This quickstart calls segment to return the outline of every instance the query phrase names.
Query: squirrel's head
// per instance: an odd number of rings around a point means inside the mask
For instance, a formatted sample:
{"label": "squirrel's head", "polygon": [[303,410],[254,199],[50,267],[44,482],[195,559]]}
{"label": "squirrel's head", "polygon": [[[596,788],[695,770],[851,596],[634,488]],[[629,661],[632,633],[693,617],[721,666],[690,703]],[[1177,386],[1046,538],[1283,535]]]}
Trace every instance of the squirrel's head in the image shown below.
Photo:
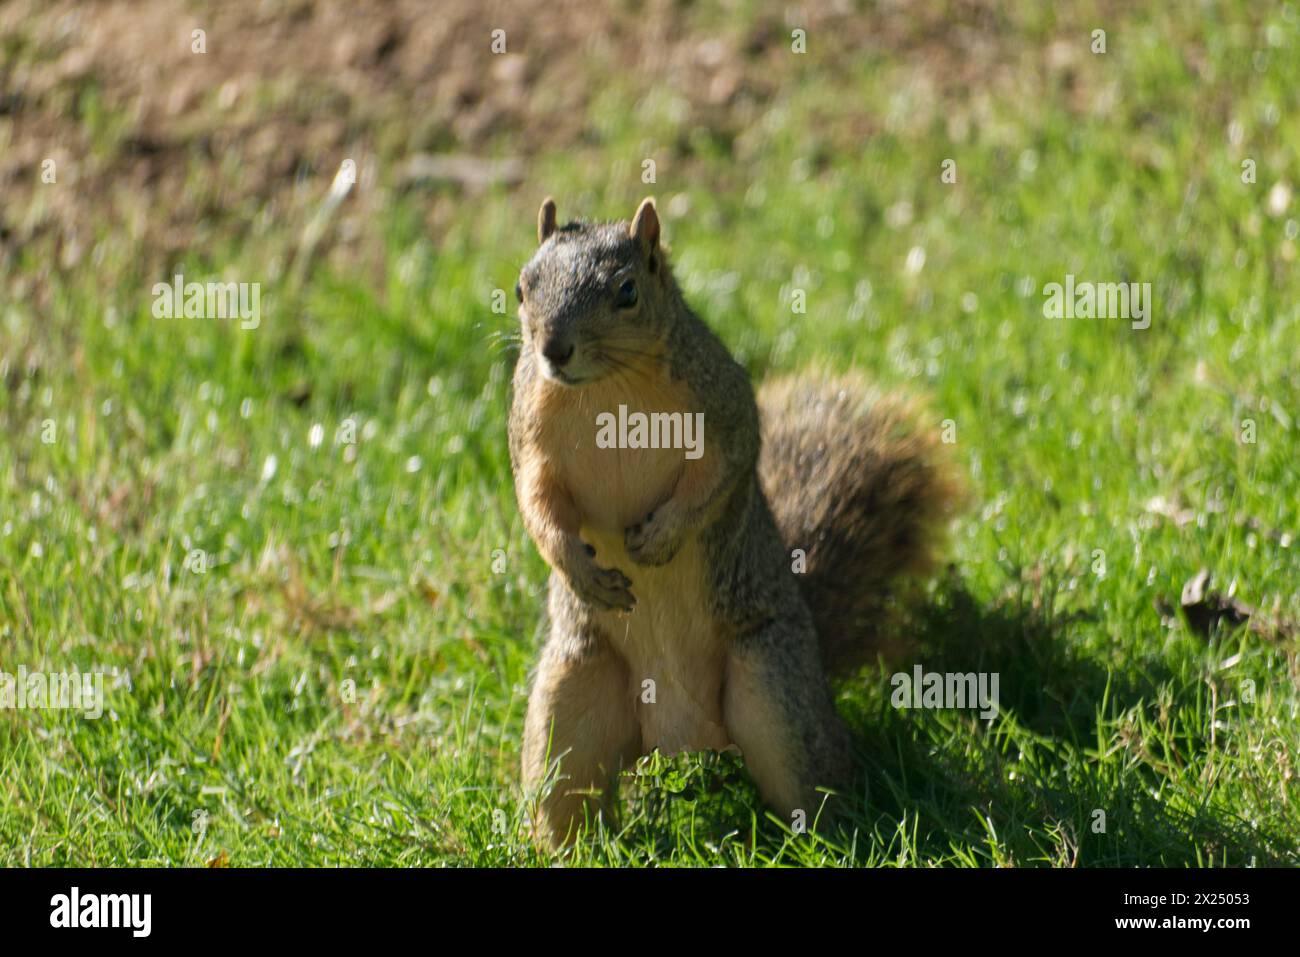
{"label": "squirrel's head", "polygon": [[525,347],[531,350],[542,374],[549,380],[569,386],[585,384],[641,364],[663,339],[672,314],[673,288],[660,243],[660,224],[653,198],[644,199],[631,222],[593,224],[579,221],[557,226],[555,202],[549,198],[540,206],[538,226],[539,248],[521,272],[517,288]]}

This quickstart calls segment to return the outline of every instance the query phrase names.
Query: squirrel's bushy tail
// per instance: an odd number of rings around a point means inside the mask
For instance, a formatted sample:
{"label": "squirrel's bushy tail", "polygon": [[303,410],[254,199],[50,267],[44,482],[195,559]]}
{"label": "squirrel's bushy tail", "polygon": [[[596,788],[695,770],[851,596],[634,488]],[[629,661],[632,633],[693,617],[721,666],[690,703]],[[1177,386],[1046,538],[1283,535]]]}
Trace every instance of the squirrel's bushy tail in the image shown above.
{"label": "squirrel's bushy tail", "polygon": [[876,391],[860,377],[804,375],[766,384],[758,393],[763,443],[759,463],[760,481],[788,551],[801,548],[806,554],[806,570],[797,577],[815,621],[828,672],[843,672],[876,656],[895,657],[907,646],[907,636],[898,632],[897,601],[902,580],[928,572],[936,564],[949,522],[964,494],[941,441],[939,422],[920,424],[917,410],[904,399]]}

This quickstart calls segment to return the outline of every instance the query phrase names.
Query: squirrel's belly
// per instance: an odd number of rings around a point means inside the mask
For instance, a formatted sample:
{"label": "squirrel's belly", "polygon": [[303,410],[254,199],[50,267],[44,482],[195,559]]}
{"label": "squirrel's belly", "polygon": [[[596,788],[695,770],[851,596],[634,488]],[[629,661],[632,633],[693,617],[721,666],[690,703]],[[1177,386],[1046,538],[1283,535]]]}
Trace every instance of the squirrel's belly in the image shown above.
{"label": "squirrel's belly", "polygon": [[583,520],[583,525],[606,534],[616,534],[620,542],[627,527],[641,523],[653,509],[671,495],[683,465],[681,452],[673,450],[599,450],[601,454],[588,457],[571,454],[565,470],[566,485]]}
{"label": "squirrel's belly", "polygon": [[[698,546],[692,539],[666,566],[651,568],[633,565],[623,551],[607,542],[603,564],[620,568],[631,580],[636,606],[630,614],[601,613],[600,622],[613,647],[628,664],[629,694],[634,697],[645,751],[658,748],[668,754],[684,750],[723,749],[730,743],[722,719],[722,685],[725,668],[725,644],[709,612]],[[603,553],[599,542],[596,554]]]}

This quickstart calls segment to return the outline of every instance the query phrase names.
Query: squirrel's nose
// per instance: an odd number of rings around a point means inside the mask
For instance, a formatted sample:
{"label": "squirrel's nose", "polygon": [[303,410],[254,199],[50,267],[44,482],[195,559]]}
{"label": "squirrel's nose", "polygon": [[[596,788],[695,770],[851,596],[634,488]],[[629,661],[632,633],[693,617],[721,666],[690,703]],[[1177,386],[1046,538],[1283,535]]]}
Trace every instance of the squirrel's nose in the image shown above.
{"label": "squirrel's nose", "polygon": [[555,338],[547,341],[543,346],[542,353],[547,360],[556,368],[561,368],[571,359],[575,351],[575,346],[570,342]]}

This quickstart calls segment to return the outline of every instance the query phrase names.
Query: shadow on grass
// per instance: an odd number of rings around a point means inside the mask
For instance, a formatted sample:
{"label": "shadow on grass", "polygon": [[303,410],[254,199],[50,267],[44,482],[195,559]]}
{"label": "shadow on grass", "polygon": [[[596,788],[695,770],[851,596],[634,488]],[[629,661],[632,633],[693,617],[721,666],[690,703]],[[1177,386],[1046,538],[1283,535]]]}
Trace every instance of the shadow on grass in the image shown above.
{"label": "shadow on grass", "polygon": [[[623,863],[652,864],[693,849],[702,863],[775,861],[796,865],[839,860],[848,862],[1116,866],[1280,865],[1298,862],[1286,838],[1210,804],[1207,789],[1186,780],[1200,771],[1186,756],[1203,753],[1207,743],[1181,721],[1177,737],[1184,758],[1178,767],[1161,768],[1162,754],[1147,753],[1136,725],[1133,738],[1112,751],[1116,728],[1126,728],[1125,713],[1151,711],[1163,686],[1178,686],[1178,676],[1162,661],[1125,674],[1103,668],[1076,651],[1067,634],[1086,616],[1056,613],[1054,586],[1036,590],[1037,599],[984,606],[958,581],[949,579],[911,622],[918,639],[915,654],[886,668],[868,669],[841,684],[840,709],[850,727],[862,770],[856,793],[840,799],[841,818],[818,829],[828,845],[819,845],[772,820],[738,758],[714,753],[658,758],[623,781],[620,844]],[[890,675],[919,664],[928,672],[997,672],[1002,719],[983,723],[975,711],[895,709],[890,702]],[[1108,724],[1099,742],[1098,719]]]}
{"label": "shadow on grass", "polygon": [[[919,638],[918,653],[888,668],[862,674],[853,683],[883,681],[884,694],[860,696],[847,689],[845,712],[864,771],[862,790],[848,817],[861,830],[886,840],[910,816],[910,852],[917,859],[951,858],[956,848],[977,849],[960,856],[971,863],[1072,864],[1099,866],[1193,866],[1210,863],[1235,865],[1296,863],[1284,835],[1273,835],[1200,800],[1199,806],[1180,809],[1157,797],[1169,780],[1150,761],[1136,760],[1126,751],[1099,758],[1098,720],[1111,721],[1128,710],[1156,702],[1161,685],[1176,678],[1163,663],[1127,675],[1107,670],[1077,654],[1062,636],[1071,625],[1087,616],[1055,614],[1056,596],[1050,588],[1037,599],[984,607],[957,581],[950,579],[912,622]],[[905,711],[889,705],[890,671],[910,672],[917,663],[927,672],[998,673],[1000,707],[1011,727],[980,722],[975,711]],[[1199,753],[1206,743],[1193,737],[1187,747]]]}

